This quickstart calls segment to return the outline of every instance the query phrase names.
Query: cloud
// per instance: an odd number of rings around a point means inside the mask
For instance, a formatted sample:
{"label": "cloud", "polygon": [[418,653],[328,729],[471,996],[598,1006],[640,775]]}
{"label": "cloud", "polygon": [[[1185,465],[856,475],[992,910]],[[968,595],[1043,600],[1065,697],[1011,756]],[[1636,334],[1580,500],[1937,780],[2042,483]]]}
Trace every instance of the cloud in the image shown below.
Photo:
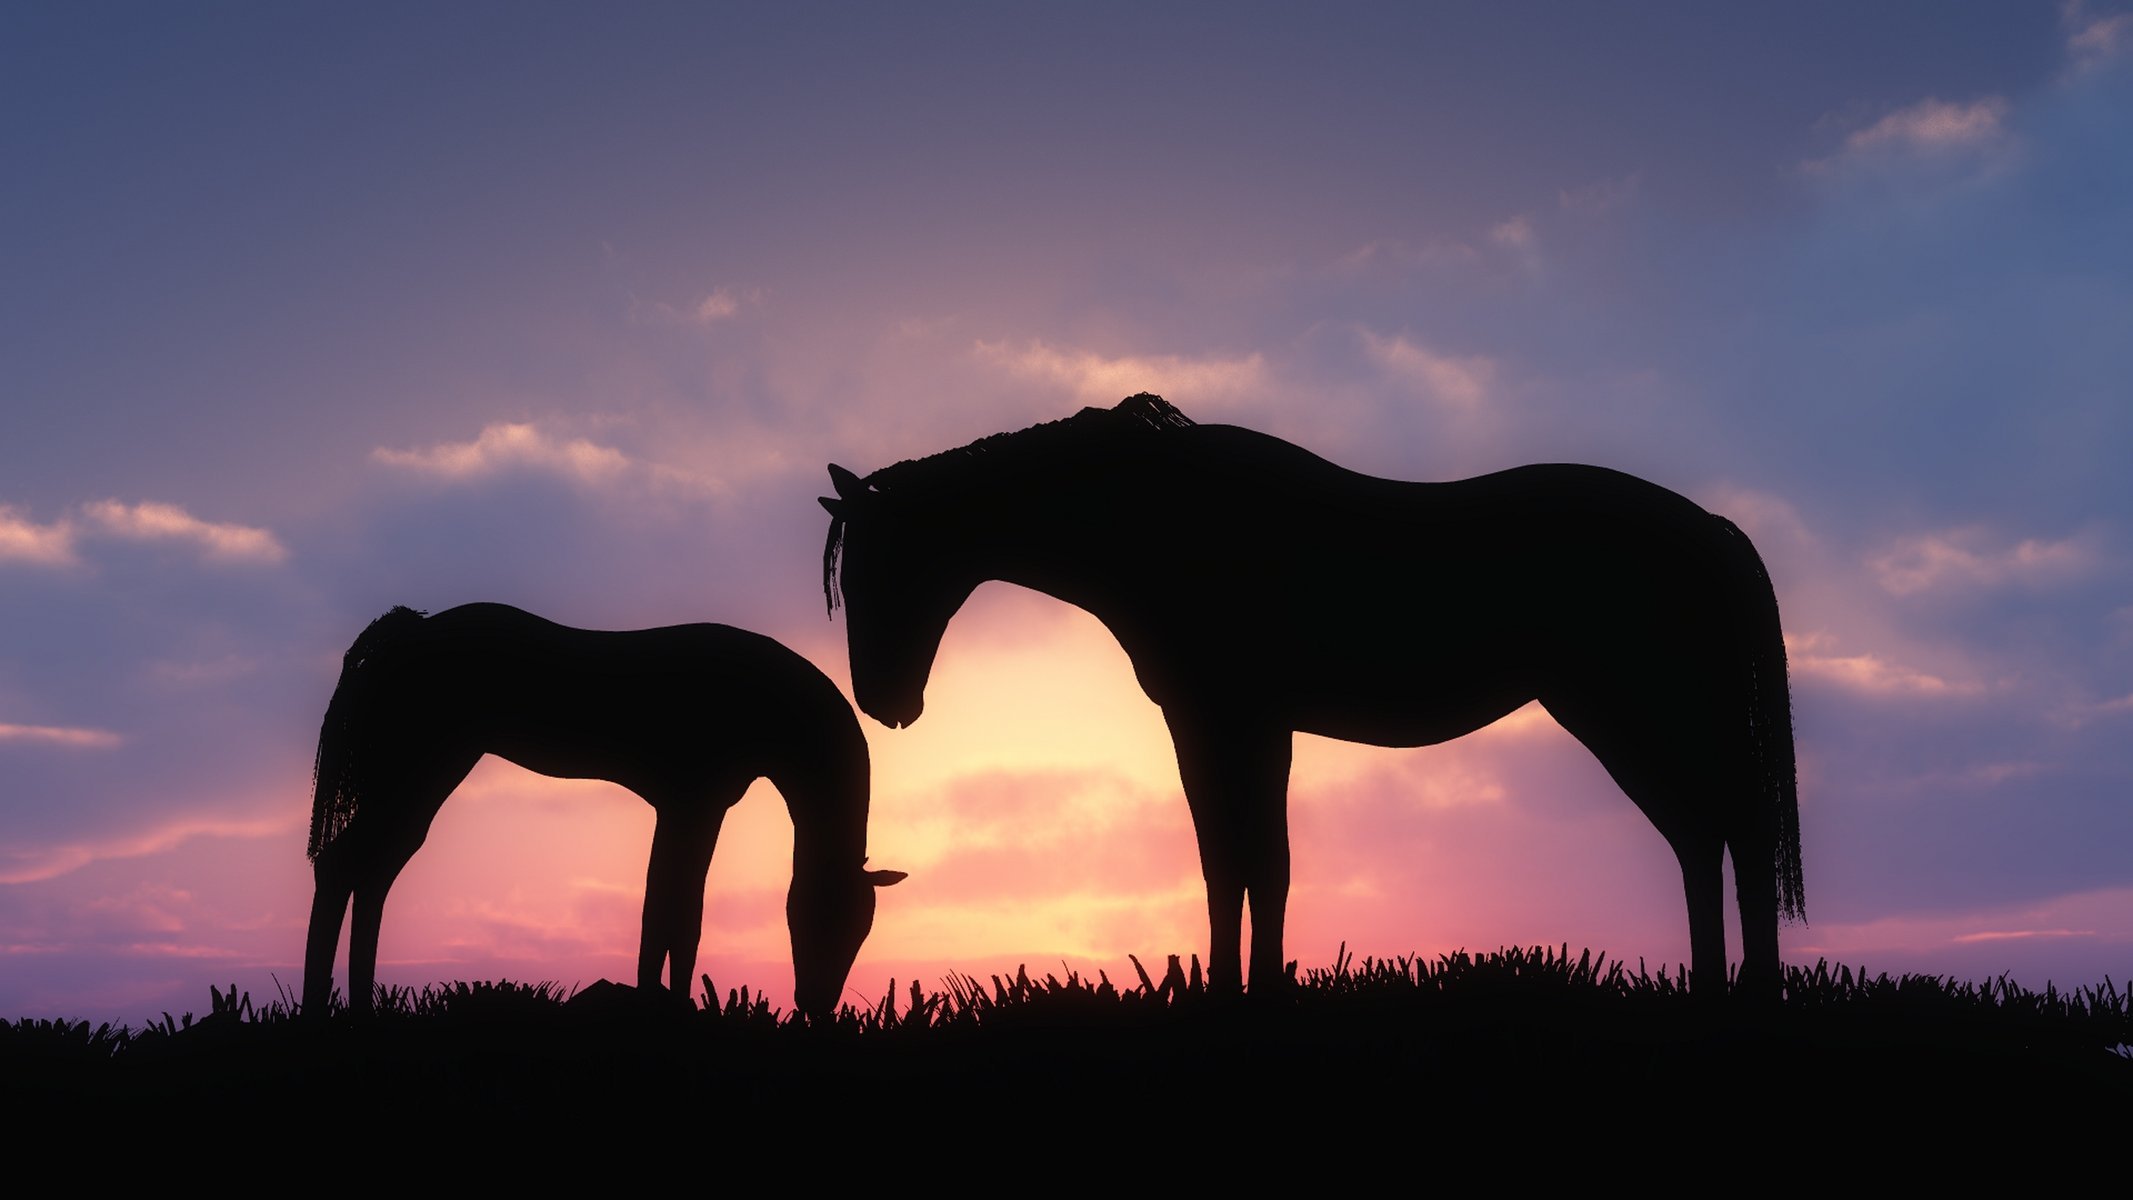
{"label": "cloud", "polygon": [[1366,330],[1362,331],[1367,357],[1386,373],[1420,386],[1440,403],[1464,413],[1479,412],[1491,397],[1498,369],[1494,361],[1482,356],[1457,357],[1439,354],[1399,334],[1386,338]]}
{"label": "cloud", "polygon": [[2004,125],[2009,106],[2003,97],[1990,96],[1964,104],[1929,98],[1889,113],[1870,125],[1848,133],[1838,154],[1803,164],[1810,173],[1822,173],[1853,163],[1939,159],[1984,153],[2003,147],[2011,137]]}
{"label": "cloud", "polygon": [[761,307],[762,295],[759,290],[719,286],[691,304],[675,305],[659,301],[632,300],[629,311],[630,319],[639,324],[664,327],[689,326],[706,328],[735,317],[746,307]]}
{"label": "cloud", "polygon": [[140,857],[161,853],[197,837],[274,838],[289,837],[303,828],[304,820],[293,818],[266,820],[185,819],[135,837],[122,837],[93,842],[78,842],[21,851],[0,851],[0,884],[20,884],[51,880],[101,860]]}
{"label": "cloud", "polygon": [[515,468],[531,468],[553,472],[581,483],[600,484],[627,472],[632,460],[619,450],[583,439],[560,440],[526,423],[497,423],[486,426],[473,441],[441,443],[411,450],[374,449],[371,458],[385,464],[453,480],[476,478]]}
{"label": "cloud", "polygon": [[1886,147],[1926,150],[1950,149],[1980,145],[2000,136],[2007,103],[2000,97],[1988,97],[1966,105],[1929,99],[1892,113],[1863,130],[1856,131],[1846,139],[1846,149],[1855,153]]}
{"label": "cloud", "polygon": [[1511,217],[1497,224],[1488,231],[1490,240],[1499,245],[1521,253],[1529,253],[1537,247],[1537,235],[1532,221],[1523,215]]}
{"label": "cloud", "polygon": [[82,513],[95,530],[108,535],[133,540],[173,540],[196,544],[210,562],[276,564],[287,559],[287,550],[270,531],[257,527],[203,521],[174,504],[148,502],[128,506],[113,499],[84,504]]}
{"label": "cloud", "polygon": [[76,562],[73,546],[73,528],[65,519],[51,524],[39,525],[11,506],[0,506],[0,564],[18,562],[41,566],[67,566]]}
{"label": "cloud", "polygon": [[1635,202],[1642,188],[1642,176],[1636,172],[1621,177],[1598,180],[1578,187],[1562,189],[1558,191],[1558,208],[1566,213],[1594,216],[1617,211]]}
{"label": "cloud", "polygon": [[2046,929],[2022,929],[2018,930],[2003,930],[1981,931],[1960,935],[1952,939],[1958,943],[1967,943],[2039,938],[2096,937],[2096,930]]}
{"label": "cloud", "polygon": [[1973,681],[1955,681],[1898,664],[1873,654],[1836,655],[1815,652],[1829,648],[1834,639],[1819,633],[1786,636],[1789,668],[1794,677],[1822,682],[1848,691],[1876,696],[1964,696],[1982,693],[1983,685]]}
{"label": "cloud", "polygon": [[1791,502],[1773,494],[1736,486],[1722,485],[1711,490],[1709,511],[1724,516],[1749,535],[1759,550],[1767,556],[1772,546],[1782,544],[1792,548],[1813,548],[1818,541]]}
{"label": "cloud", "polygon": [[553,475],[584,487],[599,489],[632,481],[693,491],[720,490],[713,480],[673,467],[644,461],[621,450],[580,437],[567,437],[547,432],[532,423],[503,423],[488,424],[472,441],[448,442],[402,450],[381,447],[371,451],[374,462],[452,482],[472,481],[514,472],[529,471]]}
{"label": "cloud", "polygon": [[2118,720],[2133,714],[2133,692],[2118,697],[2098,702],[2075,702],[2068,704],[2053,715],[2053,719],[2063,726],[2078,729],[2097,720]]}
{"label": "cloud", "polygon": [[2067,53],[2076,74],[2091,71],[2133,52],[2133,12],[2090,18],[2079,4],[2071,4],[2065,12],[2066,21],[2072,28],[2067,40]]}
{"label": "cloud", "polygon": [[[2133,888],[2108,887],[1990,908],[1967,906],[1944,912],[1922,912],[1819,921],[1812,928],[1812,936],[1787,945],[1788,955],[1873,956],[1878,964],[1894,963],[1899,970],[1910,960],[1939,972],[1965,968],[1989,975],[2012,970],[2038,987],[2047,971],[2066,982],[2065,963],[2118,958],[2133,933],[2126,920]],[[2088,954],[2067,958],[2069,944],[2094,946]]]}
{"label": "cloud", "polygon": [[1965,528],[1903,539],[1867,561],[1885,591],[1900,596],[1952,587],[1992,587],[2004,585],[2045,585],[2077,576],[2093,567],[2099,559],[2092,534],[2056,540],[2026,539],[2009,546],[1991,547],[1984,529]]}
{"label": "cloud", "polygon": [[1041,341],[1032,341],[1019,350],[1007,344],[979,341],[974,348],[975,355],[1022,376],[1063,386],[1085,403],[1108,406],[1138,392],[1154,392],[1189,406],[1250,394],[1265,388],[1266,372],[1263,357],[1257,352],[1238,358],[1137,355],[1106,357],[1092,352],[1059,350]]}
{"label": "cloud", "polygon": [[70,749],[111,749],[123,744],[124,738],[115,732],[92,728],[12,724],[0,723],[0,743],[12,742],[49,745]]}
{"label": "cloud", "polygon": [[237,564],[277,564],[287,559],[287,550],[270,530],[245,525],[204,521],[174,503],[146,502],[130,505],[114,500],[103,500],[83,504],[73,513],[48,524],[38,524],[15,509],[0,505],[0,563],[17,562],[53,567],[71,566],[79,562],[78,547],[84,536],[99,536],[136,541],[176,541],[194,544],[209,562]]}

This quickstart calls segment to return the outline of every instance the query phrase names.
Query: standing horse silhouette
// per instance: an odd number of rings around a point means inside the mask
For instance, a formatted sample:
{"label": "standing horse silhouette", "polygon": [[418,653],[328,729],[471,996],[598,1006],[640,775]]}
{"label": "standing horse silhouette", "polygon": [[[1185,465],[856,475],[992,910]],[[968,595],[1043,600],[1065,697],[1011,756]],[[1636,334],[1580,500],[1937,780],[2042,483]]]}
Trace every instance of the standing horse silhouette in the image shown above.
{"label": "standing horse silhouette", "polygon": [[1534,699],[1591,750],[1674,849],[1688,901],[1694,985],[1725,988],[1722,859],[1731,851],[1744,936],[1742,985],[1773,989],[1778,978],[1778,915],[1802,916],[1797,800],[1785,654],[1772,585],[1751,542],[1733,524],[1654,484],[1594,466],[1536,465],[1445,484],[1391,481],[1349,472],[1281,440],[1237,427],[1196,425],[1160,397],[1149,394],[858,477],[835,464],[823,580],[831,611],[844,599],[855,697],[863,710],[893,728],[918,719],[928,674],[949,621],[979,583],[1004,579],[1080,606],[1107,625],[1170,726],[1209,895],[1211,981],[1235,989],[1245,900],[1253,918],[1249,984],[1257,991],[1283,981],[1283,917],[1290,878],[1286,799],[1294,731],[1392,747],[1434,744],[1477,730]]}
{"label": "standing horse silhouette", "polygon": [[568,628],[503,604],[471,604],[429,616],[398,606],[367,627],[350,648],[320,736],[309,847],[316,887],[307,940],[303,1006],[312,1013],[326,1012],[342,919],[353,901],[348,996],[354,1011],[370,1009],[383,905],[395,879],[422,843],[440,806],[486,752],[549,776],[609,780],[637,793],[656,809],[638,963],[638,986],[656,988],[666,964],[674,995],[688,996],[699,941],[707,872],[725,813],[758,777],[768,777],[784,798],[794,823],[794,871],[787,909],[795,966],[795,1006],[812,1017],[830,1014],[875,916],[875,889],[904,879],[902,872],[864,870],[870,780],[867,744],[851,708],[835,685],[808,661],[770,638],[722,625],[700,624],[623,632]]}

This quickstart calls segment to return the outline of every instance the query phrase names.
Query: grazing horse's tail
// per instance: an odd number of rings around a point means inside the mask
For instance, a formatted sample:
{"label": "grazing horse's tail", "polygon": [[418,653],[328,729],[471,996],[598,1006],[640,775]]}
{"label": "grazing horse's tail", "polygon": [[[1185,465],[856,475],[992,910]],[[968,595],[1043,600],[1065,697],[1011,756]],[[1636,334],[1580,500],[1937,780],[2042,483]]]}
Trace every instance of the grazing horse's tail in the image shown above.
{"label": "grazing horse's tail", "polygon": [[1773,585],[1761,557],[1745,534],[1722,516],[1717,521],[1735,541],[1742,561],[1750,576],[1744,582],[1741,601],[1753,644],[1749,649],[1750,718],[1757,780],[1775,845],[1775,872],[1779,913],[1789,918],[1805,921],[1795,752],[1786,649]]}
{"label": "grazing horse's tail", "polygon": [[314,806],[306,856],[313,861],[347,826],[356,809],[361,789],[357,750],[369,740],[363,734],[375,711],[376,659],[423,619],[425,613],[398,605],[366,627],[346,653],[340,678],[325,715],[315,762]]}

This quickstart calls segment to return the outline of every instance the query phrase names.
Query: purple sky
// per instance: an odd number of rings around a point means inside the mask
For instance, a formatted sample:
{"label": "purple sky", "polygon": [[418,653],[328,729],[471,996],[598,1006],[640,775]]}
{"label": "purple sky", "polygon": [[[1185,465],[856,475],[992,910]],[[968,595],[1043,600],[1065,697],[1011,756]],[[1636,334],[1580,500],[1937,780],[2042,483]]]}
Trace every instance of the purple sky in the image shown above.
{"label": "purple sky", "polygon": [[[586,627],[720,620],[777,636],[844,681],[843,630],[820,607],[823,464],[868,469],[1152,389],[1199,421],[1243,423],[1382,476],[1449,479],[1532,461],[1589,461],[1642,474],[1740,522],[1770,561],[1792,646],[1810,925],[1783,931],[1788,959],[2082,984],[2133,972],[2133,62],[2133,9],[2120,5],[1697,5],[783,7],[768,15],[686,6],[9,6],[0,15],[0,643],[0,1015],[141,1016],[204,1004],[205,984],[294,982],[310,881],[301,853],[316,727],[347,642],[386,607],[500,600]],[[995,585],[949,630],[925,721],[908,732],[876,726],[875,863],[905,869],[852,984],[1067,960],[1120,973],[1125,959],[1205,948],[1190,830],[1159,717],[1098,625],[1054,602]],[[1665,845],[1568,735],[1531,712],[1460,743],[1415,752],[1303,743],[1291,798],[1298,867],[1288,952],[1301,960],[1549,940],[1671,960],[1686,955],[1686,921]],[[650,812],[611,787],[549,782],[491,762],[450,806],[387,911],[386,979],[628,977]],[[715,864],[705,962],[720,981],[784,989],[782,812],[765,794],[743,803]]]}

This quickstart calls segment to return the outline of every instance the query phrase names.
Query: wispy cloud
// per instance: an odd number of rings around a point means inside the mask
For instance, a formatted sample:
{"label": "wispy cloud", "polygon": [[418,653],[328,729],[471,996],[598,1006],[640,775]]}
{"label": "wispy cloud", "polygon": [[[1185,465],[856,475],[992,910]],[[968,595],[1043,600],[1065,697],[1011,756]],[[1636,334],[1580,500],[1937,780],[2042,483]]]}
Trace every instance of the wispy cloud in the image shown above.
{"label": "wispy cloud", "polygon": [[21,884],[54,879],[101,860],[140,857],[167,851],[195,837],[208,836],[251,838],[291,836],[302,828],[302,818],[266,820],[187,819],[135,836],[71,843],[0,853],[0,884]]}
{"label": "wispy cloud", "polygon": [[75,566],[80,560],[80,543],[84,537],[106,537],[134,541],[170,541],[193,544],[207,561],[226,564],[277,564],[287,559],[287,548],[267,529],[233,523],[210,522],[197,517],[178,505],[159,502],[123,503],[112,498],[83,504],[74,512],[42,525],[14,508],[0,506],[0,563],[12,562],[51,567]]}
{"label": "wispy cloud", "polygon": [[2078,930],[2058,928],[2051,929],[1987,930],[1958,935],[1952,940],[1958,943],[1969,943],[2014,940],[2080,937],[2096,937],[2096,930]]}
{"label": "wispy cloud", "polygon": [[1966,103],[1929,98],[1897,110],[1847,135],[1838,154],[1803,164],[1809,172],[1827,172],[1849,163],[1928,158],[1943,158],[1984,152],[2004,147],[2012,136],[2004,125],[2009,106],[2003,97],[1990,96]]}
{"label": "wispy cloud", "polygon": [[1991,587],[2003,585],[2043,585],[2077,577],[2096,565],[2099,555],[2093,533],[2053,540],[2031,538],[1996,546],[1986,530],[1972,527],[1904,538],[1867,561],[1885,591],[1899,596],[1952,587]]}
{"label": "wispy cloud", "polygon": [[1982,683],[1954,680],[1899,664],[1871,653],[1845,654],[1828,653],[1834,640],[1823,634],[1786,635],[1789,666],[1794,677],[1819,681],[1848,691],[1878,696],[1902,695],[1940,697],[1976,695],[1984,690]]}
{"label": "wispy cloud", "polygon": [[2133,54],[2133,13],[2118,13],[2106,16],[2091,16],[2079,3],[2066,6],[2063,16],[2070,30],[2067,41],[2067,55],[2076,73],[2086,72]]}
{"label": "wispy cloud", "polygon": [[1400,334],[1386,337],[1365,330],[1362,334],[1367,355],[1383,372],[1418,386],[1443,405],[1463,413],[1478,413],[1491,397],[1498,370],[1494,360],[1480,356],[1456,356],[1440,354]]}
{"label": "wispy cloud", "polygon": [[66,566],[77,562],[73,547],[73,532],[71,524],[63,520],[49,524],[38,524],[13,507],[0,506],[0,564],[14,562],[42,566]]}
{"label": "wispy cloud", "polygon": [[697,491],[713,487],[711,481],[682,470],[638,459],[617,448],[583,438],[554,434],[532,423],[494,423],[485,427],[474,439],[406,449],[376,448],[371,459],[387,466],[454,482],[472,481],[516,471],[529,471],[555,475],[585,487],[598,488],[636,480]]}
{"label": "wispy cloud", "polygon": [[1618,211],[1635,202],[1641,190],[1642,178],[1640,174],[1632,173],[1621,177],[1599,180],[1575,187],[1558,190],[1558,207],[1562,212],[1592,216]]}
{"label": "wispy cloud", "polygon": [[1332,270],[1341,274],[1353,274],[1379,269],[1408,270],[1450,264],[1472,264],[1481,261],[1481,252],[1471,245],[1458,240],[1437,240],[1416,244],[1400,239],[1381,239],[1366,243],[1339,256],[1332,264]]}
{"label": "wispy cloud", "polygon": [[1722,486],[1712,490],[1710,511],[1726,517],[1747,533],[1757,546],[1767,554],[1771,546],[1781,542],[1798,547],[1812,547],[1817,540],[1794,506],[1782,497],[1752,489],[1732,486]]}
{"label": "wispy cloud", "polygon": [[1158,393],[1187,406],[1249,394],[1262,389],[1267,379],[1263,356],[1256,352],[1237,358],[1143,355],[1108,357],[1087,351],[1061,350],[1039,340],[1017,349],[1005,343],[980,342],[973,349],[978,358],[1003,366],[1014,374],[1063,386],[1085,403],[1109,406],[1127,396],[1145,391]]}
{"label": "wispy cloud", "polygon": [[53,746],[72,750],[107,750],[120,746],[124,740],[120,733],[94,728],[0,723],[0,743],[10,743]]}
{"label": "wispy cloud", "polygon": [[102,534],[133,540],[164,540],[188,542],[200,547],[206,559],[217,562],[275,564],[287,559],[287,550],[271,532],[263,528],[201,520],[174,504],[149,502],[127,505],[113,499],[84,504],[82,511],[89,525]]}
{"label": "wispy cloud", "polygon": [[565,440],[551,436],[529,423],[500,423],[488,425],[471,441],[438,443],[431,446],[404,450],[379,448],[372,451],[373,459],[384,464],[456,480],[475,478],[516,467],[550,471],[586,483],[600,483],[627,471],[632,461],[621,451],[580,438]]}
{"label": "wispy cloud", "polygon": [[759,290],[719,286],[694,302],[678,305],[657,301],[633,300],[629,310],[631,320],[644,325],[709,327],[739,316],[745,308],[761,306],[762,296]]}

